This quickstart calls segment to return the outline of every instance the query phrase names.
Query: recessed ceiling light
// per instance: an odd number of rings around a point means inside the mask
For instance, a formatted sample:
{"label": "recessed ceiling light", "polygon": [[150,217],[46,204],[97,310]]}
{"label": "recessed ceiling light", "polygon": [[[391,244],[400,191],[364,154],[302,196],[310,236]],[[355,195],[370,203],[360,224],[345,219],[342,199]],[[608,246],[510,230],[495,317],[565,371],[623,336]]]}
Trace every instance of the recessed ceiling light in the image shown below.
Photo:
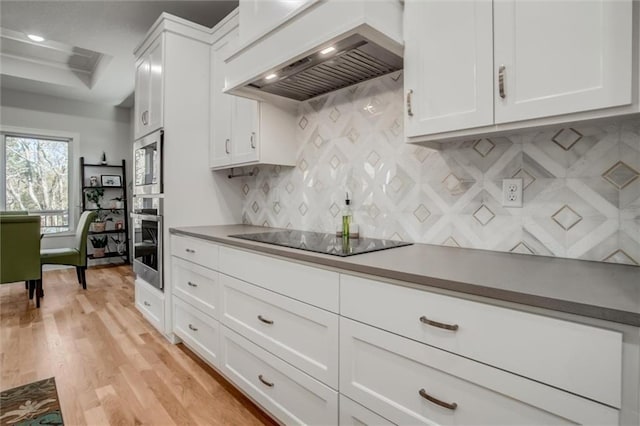
{"label": "recessed ceiling light", "polygon": [[321,52],[320,53],[324,55],[325,55],[332,52],[336,50],[335,47],[331,46],[321,50]]}
{"label": "recessed ceiling light", "polygon": [[28,34],[27,37],[31,40],[35,42],[41,42],[45,41],[44,37],[37,35],[32,34]]}
{"label": "recessed ceiling light", "polygon": [[267,80],[271,80],[277,77],[277,74],[273,73],[268,75],[264,78]]}

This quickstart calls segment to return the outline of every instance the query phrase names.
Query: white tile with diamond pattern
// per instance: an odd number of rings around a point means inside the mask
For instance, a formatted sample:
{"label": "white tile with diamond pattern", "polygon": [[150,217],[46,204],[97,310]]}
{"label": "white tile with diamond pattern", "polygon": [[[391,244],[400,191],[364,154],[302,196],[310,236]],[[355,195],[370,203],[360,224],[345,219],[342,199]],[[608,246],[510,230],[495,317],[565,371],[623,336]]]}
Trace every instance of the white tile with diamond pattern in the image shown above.
{"label": "white tile with diamond pattern", "polygon": [[[361,234],[370,237],[403,239],[416,242],[520,253],[567,257],[635,265],[640,264],[640,120],[619,120],[608,123],[541,129],[447,144],[441,151],[405,144],[403,134],[402,73],[395,73],[300,104],[296,131],[301,144],[296,168],[265,166],[257,168],[257,176],[245,178],[241,189],[244,197],[243,220],[252,224],[333,232],[339,223],[346,190],[351,195],[355,222],[359,224]],[[501,204],[503,178],[522,177],[524,185],[523,208],[504,208]]]}

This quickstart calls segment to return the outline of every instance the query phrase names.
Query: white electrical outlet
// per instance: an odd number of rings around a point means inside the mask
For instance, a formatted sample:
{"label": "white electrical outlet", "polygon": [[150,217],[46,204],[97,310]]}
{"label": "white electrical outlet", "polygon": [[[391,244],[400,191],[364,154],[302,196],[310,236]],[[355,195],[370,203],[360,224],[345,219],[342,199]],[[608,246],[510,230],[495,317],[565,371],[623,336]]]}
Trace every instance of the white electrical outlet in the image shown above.
{"label": "white electrical outlet", "polygon": [[511,179],[503,179],[502,184],[503,200],[502,205],[505,207],[522,207],[523,203],[523,178],[513,178]]}

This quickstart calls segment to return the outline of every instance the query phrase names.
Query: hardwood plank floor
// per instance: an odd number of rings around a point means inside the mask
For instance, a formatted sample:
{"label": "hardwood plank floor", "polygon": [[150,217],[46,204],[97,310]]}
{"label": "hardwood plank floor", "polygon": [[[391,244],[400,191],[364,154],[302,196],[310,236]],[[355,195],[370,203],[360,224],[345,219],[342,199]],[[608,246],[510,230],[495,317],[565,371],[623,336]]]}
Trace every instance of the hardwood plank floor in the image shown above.
{"label": "hardwood plank floor", "polygon": [[39,310],[29,299],[23,283],[0,285],[0,390],[55,376],[64,420],[67,425],[101,425],[105,424],[140,425],[272,425],[277,424],[217,373],[182,345],[172,345],[149,324],[135,308],[133,274],[129,266],[91,268],[87,270],[87,291],[78,286],[75,269],[64,269],[44,272],[44,296]]}

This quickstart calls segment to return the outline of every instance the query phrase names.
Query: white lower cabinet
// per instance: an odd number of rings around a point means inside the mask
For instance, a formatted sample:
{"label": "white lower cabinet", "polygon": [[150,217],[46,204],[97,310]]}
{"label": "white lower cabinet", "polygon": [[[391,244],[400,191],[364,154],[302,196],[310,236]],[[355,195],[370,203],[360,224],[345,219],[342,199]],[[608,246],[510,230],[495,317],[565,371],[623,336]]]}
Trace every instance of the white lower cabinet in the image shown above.
{"label": "white lower cabinet", "polygon": [[340,324],[340,392],[398,424],[457,425],[568,425],[572,424],[595,425],[618,425],[618,410],[507,372],[341,317]]}
{"label": "white lower cabinet", "polygon": [[[621,407],[623,341],[620,332],[496,306],[363,278],[341,274],[340,311],[341,315],[444,350],[518,374],[617,408]],[[362,298],[363,294],[368,295],[365,304]]]}
{"label": "white lower cabinet", "polygon": [[164,310],[164,294],[159,290],[147,283],[139,279],[135,279],[135,303],[137,308],[143,315],[155,328],[161,332],[164,332],[164,321],[165,317]]}
{"label": "white lower cabinet", "polygon": [[364,425],[371,426],[392,426],[394,424],[359,404],[341,394],[339,398],[339,424],[342,426],[360,426]]}
{"label": "white lower cabinet", "polygon": [[223,324],[239,333],[281,358],[335,389],[338,387],[338,315],[323,310],[225,275],[220,274],[221,292],[221,320]]}
{"label": "white lower cabinet", "polygon": [[173,311],[174,333],[183,340],[184,343],[214,366],[218,366],[219,331],[220,327],[219,322],[185,302],[177,297],[173,297]]}
{"label": "white lower cabinet", "polygon": [[219,276],[218,272],[184,260],[174,256],[171,257],[171,269],[173,293],[177,296],[214,318],[218,318],[218,298],[219,288],[218,284]]}
{"label": "white lower cabinet", "polygon": [[220,366],[222,373],[259,404],[284,424],[333,425],[337,424],[338,404],[338,396],[337,392],[263,349],[223,325],[221,331],[221,362]]}

